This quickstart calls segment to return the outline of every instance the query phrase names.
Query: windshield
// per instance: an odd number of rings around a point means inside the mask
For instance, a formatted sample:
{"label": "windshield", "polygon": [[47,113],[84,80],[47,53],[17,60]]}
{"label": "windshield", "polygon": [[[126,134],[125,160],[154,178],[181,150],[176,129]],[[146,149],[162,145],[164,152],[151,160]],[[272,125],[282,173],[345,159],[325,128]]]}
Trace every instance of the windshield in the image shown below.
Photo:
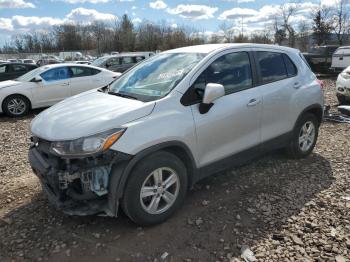
{"label": "windshield", "polygon": [[91,65],[96,66],[100,66],[102,63],[108,59],[108,57],[101,57],[97,59],[92,62]]}
{"label": "windshield", "polygon": [[23,75],[16,79],[17,81],[24,82],[28,82],[30,81],[36,76],[47,69],[47,67],[40,67],[38,68],[37,68]]}
{"label": "windshield", "polygon": [[111,85],[110,92],[132,96],[142,101],[151,101],[167,95],[187,74],[206,54],[194,53],[164,53],[155,56],[138,64],[123,75]]}

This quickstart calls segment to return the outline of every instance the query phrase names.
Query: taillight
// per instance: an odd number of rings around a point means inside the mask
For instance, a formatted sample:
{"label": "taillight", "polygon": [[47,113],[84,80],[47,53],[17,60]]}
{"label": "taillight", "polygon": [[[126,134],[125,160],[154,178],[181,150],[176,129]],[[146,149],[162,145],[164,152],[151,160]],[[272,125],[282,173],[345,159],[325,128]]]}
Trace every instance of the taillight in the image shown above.
{"label": "taillight", "polygon": [[316,80],[322,89],[324,88],[324,82],[322,80],[316,79]]}

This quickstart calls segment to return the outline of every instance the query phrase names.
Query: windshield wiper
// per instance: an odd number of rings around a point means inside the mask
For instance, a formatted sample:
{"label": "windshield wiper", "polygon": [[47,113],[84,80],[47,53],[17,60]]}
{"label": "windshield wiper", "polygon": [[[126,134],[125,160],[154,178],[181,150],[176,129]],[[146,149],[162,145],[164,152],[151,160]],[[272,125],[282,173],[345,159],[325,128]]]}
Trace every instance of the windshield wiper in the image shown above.
{"label": "windshield wiper", "polygon": [[115,92],[111,91],[109,91],[108,94],[109,94],[122,97],[131,99],[138,100],[138,98],[128,94]]}

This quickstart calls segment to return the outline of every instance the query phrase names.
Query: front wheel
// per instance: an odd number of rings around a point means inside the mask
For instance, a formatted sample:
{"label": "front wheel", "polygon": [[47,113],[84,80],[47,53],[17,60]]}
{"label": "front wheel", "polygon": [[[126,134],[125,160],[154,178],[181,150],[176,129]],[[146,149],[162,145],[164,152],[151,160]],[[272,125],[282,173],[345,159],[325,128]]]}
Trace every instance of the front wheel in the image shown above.
{"label": "front wheel", "polygon": [[187,174],[185,166],[179,158],[172,154],[164,151],[160,151],[152,154],[140,161],[131,173],[125,189],[122,204],[123,209],[127,216],[137,224],[142,225],[151,225],[161,223],[171,216],[183,203],[187,190]]}
{"label": "front wheel", "polygon": [[11,95],[4,100],[2,107],[5,114],[11,117],[19,117],[24,116],[29,112],[30,106],[29,100],[25,97],[20,95]]}
{"label": "front wheel", "polygon": [[306,157],[311,153],[315,146],[318,137],[318,133],[319,123],[315,115],[310,113],[306,113],[299,119],[295,127],[291,141],[287,148],[287,152],[290,157],[295,158],[302,158]]}

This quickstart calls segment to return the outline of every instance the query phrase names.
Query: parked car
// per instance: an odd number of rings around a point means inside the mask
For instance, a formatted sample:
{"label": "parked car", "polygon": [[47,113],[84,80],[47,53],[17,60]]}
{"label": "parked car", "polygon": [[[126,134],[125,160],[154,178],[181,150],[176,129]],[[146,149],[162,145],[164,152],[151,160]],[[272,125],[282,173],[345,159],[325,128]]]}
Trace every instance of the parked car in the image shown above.
{"label": "parked car", "polygon": [[4,64],[0,64],[0,81],[11,80],[12,80],[19,77],[32,70],[37,68],[37,65],[18,63],[2,63]]}
{"label": "parked car", "polygon": [[341,46],[343,47],[339,47],[334,53],[332,57],[331,70],[332,68],[333,72],[341,72],[350,65],[350,46]]}
{"label": "parked car", "polygon": [[32,59],[22,59],[21,62],[25,64],[36,64],[36,62]]}
{"label": "parked car", "polygon": [[17,59],[8,59],[7,62],[12,63],[19,63],[22,62]]}
{"label": "parked car", "polygon": [[350,103],[350,66],[349,66],[343,70],[338,76],[336,83],[336,95],[340,105]]}
{"label": "parked car", "polygon": [[98,89],[68,99],[40,113],[31,123],[32,143],[29,153],[31,167],[42,182],[43,187],[51,202],[68,214],[85,215],[104,212],[109,216],[117,216],[118,206],[137,224],[146,225],[161,223],[173,214],[181,205],[189,188],[200,179],[229,167],[241,164],[273,149],[285,148],[292,158],[302,158],[308,156],[314,148],[323,114],[323,95],[320,84],[298,50],[274,45],[242,44],[218,44],[186,47],[163,52],[137,65],[124,74],[107,88]]}
{"label": "parked car", "polygon": [[314,47],[307,53],[303,53],[304,56],[313,71],[313,72],[322,73],[328,73],[332,72],[330,69],[332,61],[332,56],[334,52],[339,46],[335,45],[326,45],[324,46],[320,46]]}
{"label": "parked car", "polygon": [[107,85],[117,78],[120,74],[107,70],[86,65],[68,64],[58,64],[54,65],[49,65],[41,67],[27,73],[13,81],[5,81],[0,83],[0,113],[3,112],[9,116],[13,117],[26,115],[31,109],[50,106],[68,97],[96,88]]}
{"label": "parked car", "polygon": [[40,66],[48,65],[52,64],[56,64],[61,63],[61,61],[54,59],[40,59],[37,61],[37,65]]}
{"label": "parked car", "polygon": [[141,61],[151,56],[151,52],[141,52],[139,53],[127,53],[111,56],[107,56],[101,57],[92,62],[91,66],[92,65],[99,67],[105,68],[115,72],[118,72],[122,73]]}

